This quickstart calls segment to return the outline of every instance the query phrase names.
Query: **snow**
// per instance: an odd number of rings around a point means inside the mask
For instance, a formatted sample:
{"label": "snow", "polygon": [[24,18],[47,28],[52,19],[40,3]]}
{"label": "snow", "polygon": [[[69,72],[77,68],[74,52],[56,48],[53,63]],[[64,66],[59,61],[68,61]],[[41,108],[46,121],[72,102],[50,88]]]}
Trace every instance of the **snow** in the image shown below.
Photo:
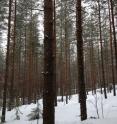
{"label": "snow", "polygon": [[[117,124],[117,96],[113,96],[113,93],[108,93],[108,99],[104,99],[104,95],[102,95],[98,92],[97,91],[97,95],[92,95],[92,94],[90,91],[89,94],[87,97],[87,107],[88,119],[85,121],[81,122],[80,119],[80,105],[78,102],[78,95],[72,95],[72,97],[70,101],[69,99],[69,104],[65,104],[65,96],[64,98],[64,102],[60,102],[60,98],[62,97],[58,97],[59,100],[58,105],[59,106],[55,107],[55,120],[56,124],[93,124]],[[16,120],[16,109],[14,109],[11,111],[7,111],[6,116],[6,124],[37,124],[37,120],[31,121],[29,121],[27,115],[31,113],[32,109],[37,107],[37,105],[35,104],[32,104],[28,105],[24,105],[19,107],[20,113],[20,120]],[[42,110],[42,100],[39,100],[39,106]],[[42,119],[43,118],[39,119],[39,124],[42,124]],[[96,106],[97,104],[97,108],[96,110]],[[97,116],[97,112],[98,110],[98,114]],[[99,118],[98,120],[98,116],[99,114]]]}

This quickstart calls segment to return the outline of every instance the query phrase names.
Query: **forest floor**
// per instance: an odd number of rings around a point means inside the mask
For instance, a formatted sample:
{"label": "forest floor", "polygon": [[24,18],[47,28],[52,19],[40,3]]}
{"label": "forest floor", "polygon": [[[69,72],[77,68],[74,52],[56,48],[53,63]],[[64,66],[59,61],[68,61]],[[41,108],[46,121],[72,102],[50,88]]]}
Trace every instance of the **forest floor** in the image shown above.
{"label": "forest floor", "polygon": [[[68,104],[65,104],[65,102],[60,102],[60,98],[62,97],[58,97],[58,105],[55,109],[55,119],[56,123],[54,124],[117,124],[117,96],[113,96],[113,93],[108,93],[108,99],[104,99],[104,98],[105,97],[98,92],[97,91],[97,95],[92,95],[92,94],[90,91],[89,94],[87,98],[87,107],[88,119],[85,121],[81,122],[80,119],[80,106],[78,102],[78,95],[72,95],[71,99],[70,99]],[[9,112],[7,110],[6,119],[6,124],[42,124],[42,118],[39,119],[39,122],[36,121],[38,120],[33,120],[29,121],[29,119],[27,115],[29,115],[33,109],[37,107],[37,105],[35,104],[31,104],[29,105],[24,105],[19,107],[19,111],[20,110],[18,114],[20,116],[20,120],[16,120],[16,109],[13,109],[13,110]],[[42,108],[42,100],[39,100],[39,106],[41,110]]]}

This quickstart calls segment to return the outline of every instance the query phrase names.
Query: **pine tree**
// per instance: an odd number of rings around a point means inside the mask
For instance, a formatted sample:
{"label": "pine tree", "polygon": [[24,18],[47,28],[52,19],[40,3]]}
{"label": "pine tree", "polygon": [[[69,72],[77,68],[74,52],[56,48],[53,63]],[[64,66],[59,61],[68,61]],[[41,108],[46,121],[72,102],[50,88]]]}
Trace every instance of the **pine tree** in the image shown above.
{"label": "pine tree", "polygon": [[84,72],[84,65],[83,46],[82,31],[82,9],[81,0],[77,0],[76,7],[76,31],[77,35],[76,33],[77,37],[76,35],[77,39],[77,50],[78,66],[78,76],[79,92],[79,99],[80,103],[81,119],[82,121],[87,119],[87,115],[86,100],[86,94],[85,87]]}
{"label": "pine tree", "polygon": [[13,36],[12,41],[13,39],[13,44],[12,57],[12,66],[11,69],[12,67],[11,72],[10,87],[10,94],[9,107],[9,111],[13,108],[14,100],[14,94],[13,96],[14,92],[14,84],[15,70],[15,55],[16,41],[16,3],[17,5],[16,0],[14,2],[14,18],[13,22],[14,20],[13,31]]}
{"label": "pine tree", "polygon": [[[112,0],[110,0],[111,12],[112,25],[113,29],[113,34],[114,46],[115,54],[116,68],[116,74],[117,72],[117,49],[116,36],[115,26],[114,15],[114,1]],[[115,84],[113,83],[114,96],[116,96]]]}
{"label": "pine tree", "polygon": [[5,75],[4,87],[3,92],[3,99],[2,112],[1,122],[5,122],[6,107],[6,105],[7,93],[8,79],[9,65],[9,57],[10,43],[10,35],[11,31],[10,33],[11,25],[11,8],[12,0],[9,0],[9,11],[8,24],[8,30],[7,43],[7,47],[6,58],[6,62],[5,66],[6,64]]}
{"label": "pine tree", "polygon": [[54,17],[53,28],[53,40],[54,38],[53,46],[53,50],[54,54],[53,52],[54,56],[53,55],[54,62],[54,82],[53,80],[54,84],[53,88],[54,86],[54,89],[55,99],[54,97],[55,101],[55,106],[57,106],[57,86],[56,73],[56,0],[54,0],[53,3],[53,9],[54,15],[53,13]]}
{"label": "pine tree", "polygon": [[114,68],[114,64],[113,60],[114,62],[113,52],[114,54],[113,50],[112,37],[112,31],[111,18],[110,5],[110,4],[109,0],[108,0],[108,4],[109,18],[109,30],[110,40],[109,38],[110,44],[110,49],[111,57],[112,71],[112,76],[113,90],[113,94],[116,95],[115,86],[115,79]]}
{"label": "pine tree", "polygon": [[53,36],[53,1],[51,0],[44,0],[44,80],[43,97],[43,124],[53,124],[55,123],[54,116],[54,97],[53,93],[54,95],[54,90],[53,86],[54,86],[53,82],[54,76],[53,78],[54,74],[54,69],[53,54],[54,56],[53,51],[53,42],[54,44],[53,39],[54,41]]}
{"label": "pine tree", "polygon": [[102,36],[102,32],[101,21],[101,17],[100,10],[101,12],[100,7],[100,0],[98,0],[98,11],[99,25],[99,32],[100,40],[101,54],[101,64],[102,74],[102,78],[104,91],[105,100],[107,98],[106,87],[106,83],[105,80],[106,82],[105,77],[104,64],[103,51],[103,45],[102,41],[103,43]]}

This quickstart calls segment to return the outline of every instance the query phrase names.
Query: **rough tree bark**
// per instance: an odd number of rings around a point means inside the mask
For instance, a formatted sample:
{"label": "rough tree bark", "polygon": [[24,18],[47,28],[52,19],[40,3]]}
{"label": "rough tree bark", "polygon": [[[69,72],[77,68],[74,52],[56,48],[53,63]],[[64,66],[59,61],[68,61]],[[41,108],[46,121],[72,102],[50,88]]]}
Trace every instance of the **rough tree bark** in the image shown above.
{"label": "rough tree bark", "polygon": [[43,124],[53,124],[55,123],[54,114],[55,110],[54,109],[54,97],[53,93],[54,94],[53,82],[54,76],[53,78],[54,74],[54,65],[53,46],[54,39],[53,38],[53,1],[51,0],[44,0],[44,81],[43,98]]}
{"label": "rough tree bark", "polygon": [[86,100],[86,95],[85,88],[84,73],[84,66],[83,51],[83,46],[82,31],[82,9],[81,0],[77,0],[76,9],[76,25],[77,41],[77,50],[78,66],[78,75],[79,91],[79,99],[80,103],[81,119],[82,121],[87,119],[87,115]]}

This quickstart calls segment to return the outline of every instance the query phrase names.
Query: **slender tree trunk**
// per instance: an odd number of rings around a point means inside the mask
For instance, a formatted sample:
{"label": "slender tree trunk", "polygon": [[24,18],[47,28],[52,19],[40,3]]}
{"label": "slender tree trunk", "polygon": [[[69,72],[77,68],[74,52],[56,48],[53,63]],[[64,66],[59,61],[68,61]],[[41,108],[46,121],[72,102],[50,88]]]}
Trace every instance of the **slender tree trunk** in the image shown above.
{"label": "slender tree trunk", "polygon": [[108,0],[108,4],[109,16],[109,24],[110,30],[109,28],[110,40],[110,44],[111,54],[111,58],[112,72],[112,76],[113,90],[113,95],[116,96],[115,83],[114,69],[114,65],[113,58],[114,60],[113,55],[113,51],[112,38],[112,31],[111,22],[111,18],[110,7],[109,0]]}
{"label": "slender tree trunk", "polygon": [[[114,43],[115,55],[116,69],[116,75],[117,73],[117,49],[116,36],[115,25],[114,16],[113,7],[114,9],[113,5],[114,3],[113,2],[115,1],[110,0],[111,12],[112,23],[113,31],[113,35]],[[116,96],[116,94],[115,83],[113,83],[114,96]]]}
{"label": "slender tree trunk", "polygon": [[65,13],[64,11],[65,15],[64,14],[65,18],[64,16],[65,20],[65,25],[64,23],[65,27],[64,25],[65,37],[64,41],[65,53],[65,92],[66,100],[66,104],[68,104],[68,86],[69,82],[68,77],[68,38],[67,33],[68,35],[67,26],[67,13],[66,15],[67,9],[67,0],[65,0]]}
{"label": "slender tree trunk", "polygon": [[6,107],[7,92],[8,79],[9,67],[9,57],[10,43],[10,36],[11,22],[11,10],[12,0],[9,0],[9,10],[8,25],[8,29],[7,44],[7,48],[6,57],[6,61],[5,65],[6,64],[5,72],[4,85],[3,94],[3,98],[2,113],[1,122],[5,122]]}
{"label": "slender tree trunk", "polygon": [[69,40],[68,47],[68,89],[69,99],[70,101],[71,95],[71,88],[72,84],[71,73],[71,59],[70,54],[71,56],[70,47],[70,42]]}
{"label": "slender tree trunk", "polygon": [[99,30],[100,40],[101,54],[101,62],[102,74],[102,78],[104,91],[104,96],[106,100],[107,96],[106,89],[105,76],[104,65],[103,52],[102,38],[102,34],[101,21],[100,8],[100,0],[98,0],[98,8],[99,14],[98,12],[99,16],[98,14],[99,20]]}
{"label": "slender tree trunk", "polygon": [[12,56],[13,56],[12,60],[12,64],[11,67],[12,65],[11,69],[12,67],[11,72],[12,73],[11,76],[10,84],[11,82],[10,87],[10,93],[9,106],[9,110],[10,112],[13,107],[14,101],[14,83],[15,69],[15,54],[16,40],[16,0],[14,1],[15,3],[14,4],[15,8],[14,13],[14,23],[13,36],[13,49]]}
{"label": "slender tree trunk", "polygon": [[55,102],[55,106],[57,106],[57,87],[56,74],[56,0],[54,0],[54,23],[53,21],[54,25],[53,23],[54,28],[53,31],[53,35],[54,41],[53,39],[54,43],[53,41],[53,46],[54,58],[53,56],[54,62],[54,82],[53,80],[54,84],[54,88]]}
{"label": "slender tree trunk", "polygon": [[85,88],[84,73],[84,66],[83,51],[83,43],[82,34],[83,36],[82,31],[82,9],[81,0],[77,0],[76,9],[76,27],[77,33],[76,31],[77,35],[77,50],[78,66],[78,75],[79,91],[79,99],[80,103],[81,119],[82,121],[87,119],[87,115],[86,100],[86,93]]}
{"label": "slender tree trunk", "polygon": [[[63,74],[62,76],[63,72],[63,64],[64,66],[63,59],[63,41],[62,43],[63,39],[62,34],[63,36],[62,24],[63,20],[62,19],[62,15],[60,18],[60,27],[61,25],[60,30],[60,65],[59,63],[60,69],[60,93],[62,97],[61,96],[62,103],[63,101],[64,89],[63,85],[64,87]],[[62,0],[61,1],[61,14],[62,12]]]}

